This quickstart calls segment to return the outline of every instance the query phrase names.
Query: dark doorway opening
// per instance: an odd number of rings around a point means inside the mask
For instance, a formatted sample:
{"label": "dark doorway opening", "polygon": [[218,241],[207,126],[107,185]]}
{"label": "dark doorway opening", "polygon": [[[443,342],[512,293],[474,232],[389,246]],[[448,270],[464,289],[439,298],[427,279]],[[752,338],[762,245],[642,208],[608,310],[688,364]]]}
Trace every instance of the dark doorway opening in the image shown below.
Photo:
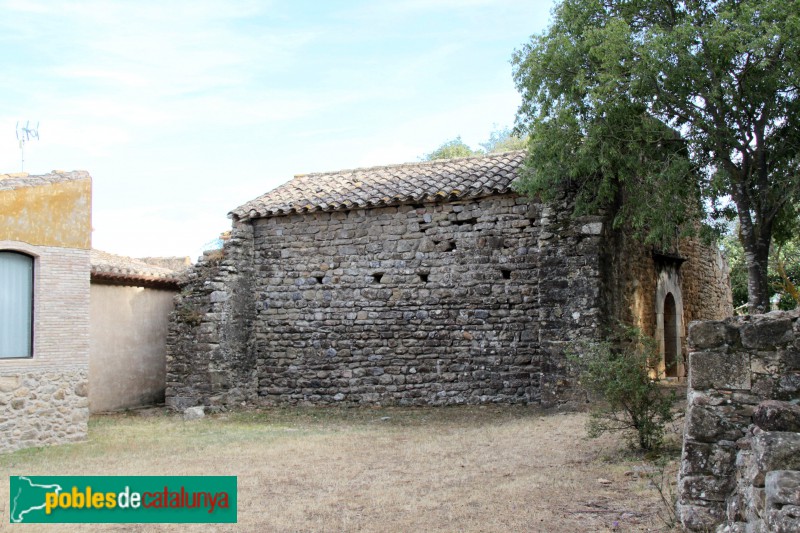
{"label": "dark doorway opening", "polygon": [[678,377],[678,356],[680,348],[678,341],[678,327],[676,307],[674,296],[670,293],[665,297],[664,308],[664,351],[665,377]]}

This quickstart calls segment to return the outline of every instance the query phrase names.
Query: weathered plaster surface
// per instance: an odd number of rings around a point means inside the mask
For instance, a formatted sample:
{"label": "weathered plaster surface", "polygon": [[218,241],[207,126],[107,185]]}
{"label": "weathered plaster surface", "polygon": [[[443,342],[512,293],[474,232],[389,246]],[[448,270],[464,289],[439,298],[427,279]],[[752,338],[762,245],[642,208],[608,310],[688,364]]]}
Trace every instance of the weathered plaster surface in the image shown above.
{"label": "weathered plaster surface", "polygon": [[174,306],[173,301],[176,291],[137,287],[98,284],[93,282],[91,286],[89,380],[90,385],[89,404],[91,412],[100,412],[140,406],[162,402],[164,397],[166,365],[165,360],[166,340],[169,314]]}
{"label": "weathered plaster surface", "polygon": [[86,179],[51,183],[44,186],[14,188],[10,190],[0,190],[0,240],[25,242],[33,245],[83,249],[87,250],[91,248],[91,179]]}

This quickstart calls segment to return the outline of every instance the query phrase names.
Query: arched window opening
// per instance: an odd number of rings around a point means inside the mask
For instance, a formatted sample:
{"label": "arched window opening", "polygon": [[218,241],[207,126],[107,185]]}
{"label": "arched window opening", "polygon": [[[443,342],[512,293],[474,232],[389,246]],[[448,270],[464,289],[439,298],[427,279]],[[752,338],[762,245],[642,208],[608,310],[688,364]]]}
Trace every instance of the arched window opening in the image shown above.
{"label": "arched window opening", "polygon": [[678,377],[678,367],[680,346],[678,340],[678,319],[675,300],[672,293],[668,293],[664,302],[664,353],[665,377]]}
{"label": "arched window opening", "polygon": [[21,253],[8,251],[0,251],[0,359],[7,358],[24,358],[32,356],[33,323],[33,284],[34,258]]}

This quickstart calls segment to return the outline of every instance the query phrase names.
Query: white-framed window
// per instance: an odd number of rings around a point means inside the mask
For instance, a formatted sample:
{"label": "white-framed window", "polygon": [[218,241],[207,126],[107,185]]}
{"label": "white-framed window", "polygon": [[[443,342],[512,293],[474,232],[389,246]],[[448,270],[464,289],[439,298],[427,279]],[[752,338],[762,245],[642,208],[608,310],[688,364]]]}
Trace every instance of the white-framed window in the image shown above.
{"label": "white-framed window", "polygon": [[14,251],[0,250],[0,359],[17,358],[28,358],[33,356],[33,308],[34,258],[26,254]]}

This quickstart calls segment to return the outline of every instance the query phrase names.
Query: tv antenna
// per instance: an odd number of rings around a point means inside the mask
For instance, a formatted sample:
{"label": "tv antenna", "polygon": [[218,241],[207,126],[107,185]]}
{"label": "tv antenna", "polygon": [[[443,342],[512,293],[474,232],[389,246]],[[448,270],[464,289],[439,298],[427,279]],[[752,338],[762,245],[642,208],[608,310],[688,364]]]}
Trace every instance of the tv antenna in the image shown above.
{"label": "tv antenna", "polygon": [[25,143],[34,140],[39,140],[39,122],[37,122],[35,127],[30,127],[30,121],[26,121],[24,126],[21,127],[19,120],[16,125],[16,134],[21,153],[21,172],[24,172],[24,149]]}

